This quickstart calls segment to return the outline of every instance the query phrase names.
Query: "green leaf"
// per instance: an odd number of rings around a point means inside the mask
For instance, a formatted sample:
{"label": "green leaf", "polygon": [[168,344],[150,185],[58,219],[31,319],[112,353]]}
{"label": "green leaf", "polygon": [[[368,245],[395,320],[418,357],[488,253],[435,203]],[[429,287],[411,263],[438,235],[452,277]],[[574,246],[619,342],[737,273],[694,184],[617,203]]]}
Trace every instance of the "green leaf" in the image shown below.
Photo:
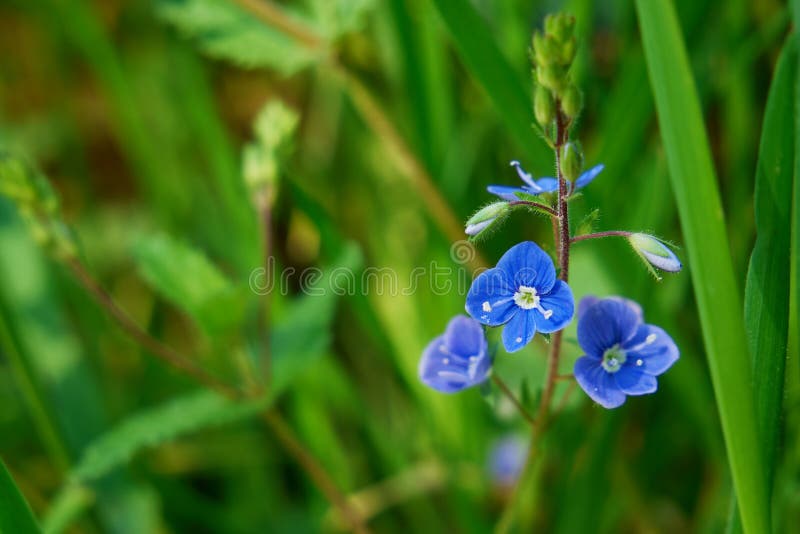
{"label": "green leaf", "polygon": [[28,505],[5,466],[4,462],[0,459],[0,534],[30,534],[41,532]]}
{"label": "green leaf", "polygon": [[699,101],[677,18],[671,2],[637,0],[636,5],[651,84],[656,104],[660,128],[689,258],[689,265],[700,316],[705,347],[727,449],[729,462],[740,508],[743,526],[748,533],[770,532],[770,519],[763,457],[759,447],[756,414],[752,392],[751,369],[741,312],[742,307],[733,269],[719,194]]}
{"label": "green leaf", "polygon": [[161,405],[140,412],[129,417],[91,443],[85,450],[80,461],[74,469],[72,475],[74,482],[84,482],[96,479],[108,473],[118,466],[128,462],[135,454],[143,449],[156,446],[193,432],[210,427],[220,426],[250,417],[263,410],[267,403],[267,399],[262,398],[241,402],[233,402],[213,392],[203,390],[170,400]]}
{"label": "green leaf", "polygon": [[71,525],[94,504],[96,496],[92,491],[83,485],[75,484],[69,484],[56,495],[42,522],[44,534],[56,534],[64,531]]}
{"label": "green leaf", "polygon": [[246,68],[271,68],[285,75],[290,75],[309,66],[319,59],[318,54],[305,47],[289,36],[262,23],[227,0],[158,0],[158,13],[163,19],[177,27],[180,32],[194,39],[205,52],[213,57],[229,61]]}
{"label": "green leaf", "polygon": [[790,269],[792,195],[794,170],[795,87],[797,68],[796,39],[791,38],[787,43],[778,62],[768,97],[762,131],[755,185],[755,216],[757,236],[750,261],[745,292],[744,313],[750,351],[753,358],[753,372],[756,397],[756,412],[759,419],[763,451],[765,455],[767,481],[769,490],[776,463],[776,451],[781,416],[788,333]]}
{"label": "green leaf", "polygon": [[532,160],[525,164],[539,173],[552,170],[553,155],[545,142],[534,133],[532,109],[526,87],[497,46],[494,35],[477,12],[473,4],[466,0],[434,0],[436,5],[454,41],[460,55],[469,70],[477,79],[488,95],[498,112],[520,147],[527,151],[527,155]]}
{"label": "green leaf", "polygon": [[177,307],[185,311],[209,334],[219,333],[239,324],[243,321],[245,295],[237,288],[199,251],[164,234],[158,234],[141,238],[134,248],[133,253],[140,273],[158,293]]}

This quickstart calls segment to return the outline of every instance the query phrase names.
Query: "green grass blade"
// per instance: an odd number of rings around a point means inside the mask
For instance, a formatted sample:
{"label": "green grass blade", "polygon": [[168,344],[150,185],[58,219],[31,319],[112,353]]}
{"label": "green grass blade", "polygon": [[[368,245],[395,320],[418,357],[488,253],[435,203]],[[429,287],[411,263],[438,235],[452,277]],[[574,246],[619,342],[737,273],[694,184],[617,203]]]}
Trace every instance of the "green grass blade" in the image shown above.
{"label": "green grass blade", "polygon": [[719,194],[698,98],[676,14],[671,2],[636,0],[642,38],[662,136],[689,258],[689,265],[701,321],[704,342],[744,528],[747,533],[770,532],[770,519],[762,456],[757,437],[758,429],[753,398],[746,393],[752,391],[750,363],[741,312],[741,302],[734,274]]}
{"label": "green grass blade", "polygon": [[470,72],[475,76],[490,98],[507,127],[512,133],[519,146],[527,150],[526,155],[532,159],[529,166],[540,174],[545,172],[552,173],[552,153],[546,145],[534,132],[532,128],[533,117],[528,92],[516,73],[497,47],[494,36],[471,3],[466,0],[434,0],[436,5],[453,39],[461,57]]}
{"label": "green grass blade", "polygon": [[753,363],[756,406],[765,456],[768,485],[772,478],[776,462],[776,448],[780,424],[788,334],[789,297],[790,271],[792,185],[794,170],[794,140],[795,86],[797,67],[796,41],[792,37],[787,43],[780,57],[769,95],[763,124],[755,186],[755,216],[757,236],[750,262],[745,293],[745,322]]}
{"label": "green grass blade", "polygon": [[6,468],[4,462],[0,461],[0,533],[5,534],[26,534],[39,533],[40,531],[29,507]]}

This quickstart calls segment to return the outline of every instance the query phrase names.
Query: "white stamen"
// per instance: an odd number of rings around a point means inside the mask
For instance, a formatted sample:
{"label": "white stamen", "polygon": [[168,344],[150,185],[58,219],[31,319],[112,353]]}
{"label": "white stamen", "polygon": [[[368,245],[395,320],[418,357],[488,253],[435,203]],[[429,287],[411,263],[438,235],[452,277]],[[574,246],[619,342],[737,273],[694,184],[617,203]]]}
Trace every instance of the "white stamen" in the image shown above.
{"label": "white stamen", "polygon": [[513,296],[514,302],[521,308],[526,310],[531,309],[535,309],[541,313],[546,320],[550,318],[553,314],[553,311],[548,309],[544,309],[541,304],[541,299],[535,288],[527,286],[520,286]]}
{"label": "white stamen", "polygon": [[646,337],[645,343],[647,344],[651,344],[657,339],[657,335],[654,333],[652,333]]}
{"label": "white stamen", "polygon": [[492,310],[491,304],[487,301],[484,301],[482,305],[482,310],[485,312],[491,312]]}
{"label": "white stamen", "polygon": [[638,366],[642,366],[643,364],[643,360],[641,359],[637,359],[636,361],[636,365]]}
{"label": "white stamen", "polygon": [[449,364],[449,360],[448,358],[444,358],[443,360],[443,364],[447,365]]}
{"label": "white stamen", "polygon": [[515,342],[519,343],[522,342],[522,337],[517,337],[515,340]]}

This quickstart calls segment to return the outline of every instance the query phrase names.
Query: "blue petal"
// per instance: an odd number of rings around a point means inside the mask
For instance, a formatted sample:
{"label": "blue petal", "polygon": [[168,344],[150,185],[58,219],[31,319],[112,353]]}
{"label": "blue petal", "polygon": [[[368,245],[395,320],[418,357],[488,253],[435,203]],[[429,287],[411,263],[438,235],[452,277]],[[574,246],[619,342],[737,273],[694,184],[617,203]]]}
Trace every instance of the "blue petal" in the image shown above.
{"label": "blue petal", "polygon": [[528,173],[523,170],[520,163],[515,160],[510,162],[510,165],[516,168],[517,173],[521,180],[527,184],[527,185],[532,187],[536,189],[535,183],[531,173]]}
{"label": "blue petal", "polygon": [[529,241],[524,241],[510,248],[501,258],[498,262],[496,268],[504,272],[512,285],[512,294],[522,285],[535,288],[539,294],[545,294],[549,292],[555,283],[555,269],[552,259],[536,243]]}
{"label": "blue petal", "polygon": [[548,177],[543,177],[536,181],[534,186],[531,187],[536,190],[538,194],[553,192],[558,190],[558,181],[556,178]]}
{"label": "blue petal", "polygon": [[657,379],[653,376],[645,372],[633,363],[630,358],[626,362],[613,376],[620,390],[629,395],[641,395],[653,393],[657,390]]}
{"label": "blue petal", "polygon": [[672,366],[679,357],[679,350],[670,336],[662,329],[654,325],[642,324],[638,328],[635,336],[621,346],[627,351],[627,362],[640,360],[642,361],[641,367],[644,372],[653,376],[657,376],[663,373]]}
{"label": "blue petal", "polygon": [[585,356],[576,360],[574,367],[574,373],[576,380],[583,390],[596,402],[602,406],[609,409],[618,407],[625,402],[626,397],[610,374],[605,371],[600,364],[599,360]]}
{"label": "blue petal", "polygon": [[469,381],[467,374],[463,373],[447,371],[447,365],[443,360],[449,356],[443,335],[435,338],[427,346],[419,363],[418,371],[420,380],[428,386],[438,391],[445,393],[453,393],[468,387]]}
{"label": "blue petal", "polygon": [[582,298],[578,305],[577,315],[579,321],[588,308],[589,308],[601,299],[595,296],[590,295]]}
{"label": "blue petal", "polygon": [[524,310],[520,309],[505,326],[502,333],[502,340],[506,351],[510,353],[515,352],[523,348],[534,336],[536,332],[536,323],[534,319],[534,314],[535,310]]}
{"label": "blue petal", "polygon": [[491,185],[487,187],[487,191],[499,197],[504,200],[511,201],[520,200],[515,193],[520,193],[537,194],[524,188],[499,185]]}
{"label": "blue petal", "polygon": [[459,315],[450,320],[444,335],[444,342],[451,353],[466,359],[477,356],[480,357],[484,355],[487,347],[487,343],[482,326],[476,320],[462,315]]}
{"label": "blue petal", "polygon": [[611,298],[613,299],[603,299],[588,307],[580,318],[577,331],[578,341],[580,345],[587,354],[600,358],[606,350],[617,344],[621,344],[633,337],[641,321],[634,309],[629,306],[621,299]]}
{"label": "blue petal", "polygon": [[542,313],[535,309],[530,310],[535,317],[536,327],[541,333],[551,333],[562,329],[567,326],[572,319],[574,314],[574,301],[572,292],[568,285],[561,280],[557,280],[549,293],[545,295],[541,296],[540,304],[543,309],[552,311],[552,314],[547,320]]}
{"label": "blue petal", "polygon": [[494,268],[483,272],[474,279],[467,296],[465,307],[467,312],[475,319],[481,323],[490,326],[498,326],[507,322],[519,308],[513,301],[514,290],[506,273],[502,269]]}
{"label": "blue petal", "polygon": [[604,164],[599,164],[597,165],[581,174],[581,175],[576,181],[576,188],[582,188],[586,186],[594,180],[604,168]]}

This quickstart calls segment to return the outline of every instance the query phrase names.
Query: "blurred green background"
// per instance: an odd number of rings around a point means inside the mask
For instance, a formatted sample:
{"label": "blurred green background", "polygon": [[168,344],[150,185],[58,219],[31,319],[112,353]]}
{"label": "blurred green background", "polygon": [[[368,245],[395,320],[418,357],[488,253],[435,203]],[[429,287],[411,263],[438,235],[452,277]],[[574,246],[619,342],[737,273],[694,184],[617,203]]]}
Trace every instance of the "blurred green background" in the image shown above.
{"label": "blurred green background", "polygon": [[[281,100],[301,117],[291,148],[280,159],[279,186],[270,226],[276,266],[294,270],[287,295],[271,294],[271,337],[278,410],[342,489],[359,502],[377,532],[490,532],[509,493],[487,473],[487,457],[499,437],[528,434],[524,423],[496,393],[474,389],[452,397],[427,389],[417,380],[417,362],[424,347],[462,307],[472,269],[493,264],[508,247],[524,239],[551,244],[551,225],[540,217],[517,213],[490,239],[454,258],[462,221],[489,199],[486,184],[518,182],[509,160],[518,159],[537,176],[553,170],[552,156],[531,128],[529,37],[548,11],[564,10],[576,15],[580,47],[572,77],[584,91],[585,109],[576,132],[590,165],[605,163],[605,172],[571,205],[575,222],[599,208],[596,230],[644,230],[682,245],[633,4],[625,0],[589,1],[315,0],[275,3],[278,25],[265,25],[256,0],[66,1],[3,0],[0,4],[0,148],[27,156],[51,179],[89,268],[125,310],[157,338],[189,355],[229,382],[239,381],[264,347],[260,297],[248,289],[250,274],[264,262],[261,226],[242,177],[241,148],[253,139],[252,123],[265,102]],[[192,401],[198,386],[149,358],[29,236],[12,203],[0,198],[0,455],[41,523],[51,532],[318,532],[343,528],[328,502],[250,409],[232,413]],[[576,244],[570,282],[576,296],[618,294],[640,301],[648,321],[666,328],[683,353],[655,395],[630,399],[620,410],[603,411],[578,391],[570,395],[546,439],[535,491],[524,510],[528,527],[547,532],[721,532],[728,520],[731,484],[688,270],[655,282],[621,239]],[[763,111],[776,59],[790,29],[790,10],[778,1],[675,0],[700,97],[719,179],[737,277],[742,288],[754,238],[753,187]],[[334,269],[388,268],[397,274],[398,291],[363,290],[315,299],[301,293],[301,271],[320,266],[330,280]],[[775,530],[789,533],[800,518],[796,419],[789,411],[775,493]],[[495,370],[533,404],[544,373],[544,347],[536,342],[517,355],[499,354]],[[418,267],[448,269],[449,291],[423,280],[411,291],[402,291]],[[785,404],[792,408],[799,400],[797,361],[790,360]],[[569,328],[563,372],[580,353]],[[170,419],[151,414],[184,399]]]}

